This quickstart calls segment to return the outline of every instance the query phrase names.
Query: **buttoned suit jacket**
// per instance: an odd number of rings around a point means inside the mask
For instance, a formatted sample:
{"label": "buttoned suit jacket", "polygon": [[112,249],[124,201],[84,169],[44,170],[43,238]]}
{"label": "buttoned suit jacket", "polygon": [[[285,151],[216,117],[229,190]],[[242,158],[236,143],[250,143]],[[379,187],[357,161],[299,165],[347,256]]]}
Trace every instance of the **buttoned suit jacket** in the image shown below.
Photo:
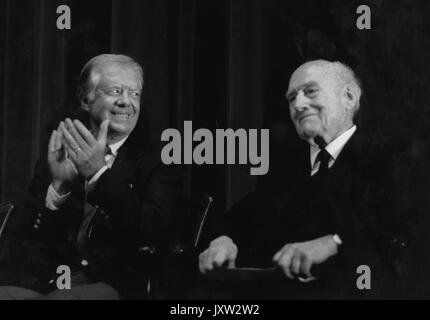
{"label": "buttoned suit jacket", "polygon": [[137,270],[139,257],[137,249],[141,246],[155,247],[160,248],[167,245],[170,232],[179,214],[178,202],[181,192],[182,170],[177,166],[167,166],[161,163],[159,148],[145,145],[135,136],[131,135],[119,150],[113,166],[102,175],[94,188],[87,196],[88,203],[98,208],[88,231],[88,238],[83,247],[78,250],[76,241],[79,228],[83,220],[85,196],[85,181],[79,177],[71,186],[71,195],[58,211],[52,211],[45,207],[46,192],[51,181],[46,156],[40,159],[35,168],[35,174],[30,184],[26,201],[13,219],[11,237],[15,239],[11,245],[12,261],[23,274],[33,275],[37,278],[36,289],[50,291],[43,287],[53,276],[57,277],[56,268],[60,265],[68,265],[74,271],[81,270],[93,281],[103,281],[119,289],[127,287],[127,284],[135,283],[138,276],[146,271],[141,269]]}

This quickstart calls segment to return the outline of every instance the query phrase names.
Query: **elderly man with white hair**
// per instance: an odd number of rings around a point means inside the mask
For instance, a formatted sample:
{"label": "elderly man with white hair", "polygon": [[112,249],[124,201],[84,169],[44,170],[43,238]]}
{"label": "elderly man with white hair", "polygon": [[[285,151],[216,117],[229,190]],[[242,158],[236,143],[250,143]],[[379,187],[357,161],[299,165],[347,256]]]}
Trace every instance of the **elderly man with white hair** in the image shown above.
{"label": "elderly man with white hair", "polygon": [[[360,106],[361,87],[360,82],[351,68],[339,62],[317,60],[304,63],[292,74],[286,94],[292,123],[303,142],[296,148],[287,146],[288,161],[280,162],[278,170],[272,166],[271,177],[266,184],[237,204],[227,216],[217,231],[218,235],[200,255],[199,268],[202,273],[209,274],[223,267],[248,266],[275,267],[290,280],[272,286],[267,283],[252,284],[241,291],[240,297],[328,298],[381,297],[392,287],[391,274],[395,278],[394,262],[397,250],[391,245],[400,241],[401,229],[391,204],[392,191],[388,185],[389,171],[388,155],[383,152],[376,138],[361,133],[354,120]],[[358,279],[361,266],[365,266],[363,270],[370,270],[369,278]]]}

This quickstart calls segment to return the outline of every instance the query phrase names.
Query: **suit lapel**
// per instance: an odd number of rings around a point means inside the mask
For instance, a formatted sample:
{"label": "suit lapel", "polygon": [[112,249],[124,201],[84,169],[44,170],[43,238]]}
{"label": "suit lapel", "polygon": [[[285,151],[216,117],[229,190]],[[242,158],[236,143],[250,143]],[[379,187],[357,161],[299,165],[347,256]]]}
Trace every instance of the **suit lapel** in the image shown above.
{"label": "suit lapel", "polygon": [[333,220],[341,224],[348,223],[349,219],[356,219],[359,217],[351,216],[352,212],[346,212],[349,210],[360,213],[358,207],[365,204],[367,186],[369,185],[368,159],[367,155],[369,151],[369,139],[355,133],[347,143],[334,164],[330,169],[325,181],[323,183],[318,195],[320,203],[326,203],[329,213]]}

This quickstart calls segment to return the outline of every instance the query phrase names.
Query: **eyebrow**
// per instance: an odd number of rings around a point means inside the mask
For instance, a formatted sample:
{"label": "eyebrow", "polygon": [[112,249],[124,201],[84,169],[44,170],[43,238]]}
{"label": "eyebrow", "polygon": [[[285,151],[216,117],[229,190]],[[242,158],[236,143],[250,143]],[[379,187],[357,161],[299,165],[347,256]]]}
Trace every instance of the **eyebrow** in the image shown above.
{"label": "eyebrow", "polygon": [[136,91],[142,91],[142,88],[138,87],[134,87],[124,86],[116,82],[112,82],[108,80],[109,81],[100,81],[98,85],[98,86],[110,89],[111,88],[121,88],[125,87],[127,90]]}
{"label": "eyebrow", "polygon": [[312,86],[319,86],[318,82],[316,81],[310,81],[303,84],[298,86],[298,87],[291,89],[287,92],[285,96],[287,99],[288,100],[293,96],[299,91],[305,88]]}

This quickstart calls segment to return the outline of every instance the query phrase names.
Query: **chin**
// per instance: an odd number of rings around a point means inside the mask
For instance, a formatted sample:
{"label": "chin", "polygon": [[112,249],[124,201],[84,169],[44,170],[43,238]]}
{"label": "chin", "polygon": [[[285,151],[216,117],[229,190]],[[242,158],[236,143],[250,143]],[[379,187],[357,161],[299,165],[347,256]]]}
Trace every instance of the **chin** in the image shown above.
{"label": "chin", "polygon": [[299,126],[296,127],[298,133],[300,137],[306,137],[306,139],[314,138],[315,136],[320,135],[322,130],[319,127],[314,125],[310,123],[306,123],[306,124]]}
{"label": "chin", "polygon": [[131,125],[120,124],[113,122],[111,122],[109,126],[109,131],[125,136],[130,134],[134,128],[134,126],[130,124]]}
{"label": "chin", "polygon": [[301,139],[309,142],[310,141],[314,138],[319,135],[321,136],[321,134],[319,131],[313,130],[298,130],[297,132],[299,136]]}

